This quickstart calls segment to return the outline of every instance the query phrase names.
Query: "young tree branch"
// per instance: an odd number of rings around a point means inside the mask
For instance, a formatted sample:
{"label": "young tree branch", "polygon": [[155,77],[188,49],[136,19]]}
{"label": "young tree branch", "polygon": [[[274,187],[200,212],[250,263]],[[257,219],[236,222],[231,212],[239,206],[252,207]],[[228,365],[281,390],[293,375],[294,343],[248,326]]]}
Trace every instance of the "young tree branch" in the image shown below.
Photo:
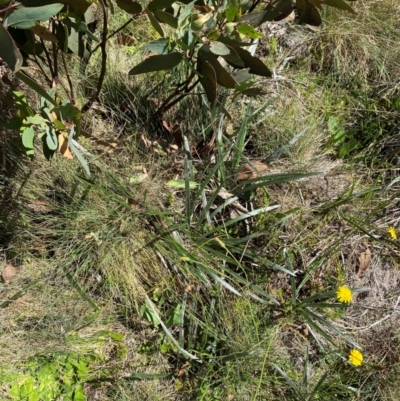
{"label": "young tree branch", "polygon": [[106,71],[107,63],[107,54],[106,50],[108,30],[108,26],[107,9],[104,0],[99,0],[100,4],[102,8],[103,14],[103,25],[102,40],[100,44],[102,55],[101,70],[96,89],[91,97],[82,108],[83,113],[90,109],[92,105],[96,100],[101,90],[103,84]]}

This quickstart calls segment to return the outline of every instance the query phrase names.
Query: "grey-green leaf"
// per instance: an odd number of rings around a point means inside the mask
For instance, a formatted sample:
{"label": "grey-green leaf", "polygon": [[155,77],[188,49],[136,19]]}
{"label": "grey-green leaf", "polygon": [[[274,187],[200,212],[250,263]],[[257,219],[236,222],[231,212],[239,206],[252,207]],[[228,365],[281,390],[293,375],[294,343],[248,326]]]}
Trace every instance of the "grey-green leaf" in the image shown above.
{"label": "grey-green leaf", "polygon": [[5,19],[4,24],[6,26],[12,26],[21,29],[28,29],[35,26],[36,21],[46,21],[62,10],[65,5],[57,3],[39,7],[32,7],[20,8],[16,10]]}
{"label": "grey-green leaf", "polygon": [[1,42],[0,51],[0,56],[12,71],[16,72],[21,68],[23,61],[22,56],[15,44],[13,40],[5,28],[0,23],[0,44]]}
{"label": "grey-green leaf", "polygon": [[164,37],[164,33],[162,28],[158,21],[153,14],[153,13],[146,9],[146,13],[148,17],[151,24],[154,28],[160,35],[162,37]]}
{"label": "grey-green leaf", "polygon": [[351,13],[356,14],[352,7],[351,7],[343,0],[324,0],[323,4],[333,7],[351,12]]}
{"label": "grey-green leaf", "polygon": [[155,16],[163,22],[175,29],[178,27],[178,19],[171,14],[167,12],[160,10],[155,10],[154,13]]}
{"label": "grey-green leaf", "polygon": [[168,7],[174,3],[176,1],[174,0],[152,0],[148,5],[148,9],[152,11],[156,10],[160,10]]}
{"label": "grey-green leaf", "polygon": [[217,94],[217,83],[215,70],[213,68],[204,58],[199,55],[197,65],[197,70],[199,74],[199,78],[200,82],[204,89],[206,93],[206,95],[211,107],[213,106],[216,100]]}
{"label": "grey-green leaf", "polygon": [[53,129],[51,127],[47,126],[46,129],[46,143],[48,147],[51,151],[55,151],[57,149],[58,145],[58,141],[57,136]]}
{"label": "grey-green leaf", "polygon": [[177,66],[182,60],[182,54],[175,52],[170,54],[162,55],[157,55],[150,57],[146,59],[129,71],[129,75],[137,75],[151,72],[167,70],[171,69]]}
{"label": "grey-green leaf", "polygon": [[117,5],[123,10],[132,15],[139,14],[142,10],[142,6],[138,3],[136,1],[130,0],[116,0]]}
{"label": "grey-green leaf", "polygon": [[260,59],[254,56],[253,56],[247,51],[241,48],[236,48],[235,50],[245,65],[245,67],[249,67],[249,72],[256,75],[267,77],[271,77],[272,75],[271,71],[268,68]]}
{"label": "grey-green leaf", "polygon": [[161,38],[159,39],[149,43],[142,47],[143,50],[147,50],[153,53],[164,54],[168,53],[169,38]]}
{"label": "grey-green leaf", "polygon": [[26,127],[22,135],[22,142],[25,148],[29,149],[33,149],[34,145],[34,131],[32,127]]}
{"label": "grey-green leaf", "polygon": [[213,41],[210,46],[210,51],[216,55],[222,56],[226,56],[230,54],[230,50],[224,43],[216,41]]}

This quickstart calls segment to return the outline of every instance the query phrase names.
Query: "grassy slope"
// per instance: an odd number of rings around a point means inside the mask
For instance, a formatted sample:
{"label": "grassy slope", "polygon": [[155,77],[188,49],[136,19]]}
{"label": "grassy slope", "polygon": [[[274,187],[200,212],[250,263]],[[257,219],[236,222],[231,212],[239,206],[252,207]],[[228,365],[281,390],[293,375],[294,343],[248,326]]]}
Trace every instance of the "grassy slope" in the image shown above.
{"label": "grassy slope", "polygon": [[[250,232],[260,236],[243,246],[231,240],[246,234],[245,223],[218,230],[218,240],[208,233],[207,217],[198,198],[166,186],[167,181],[183,176],[182,157],[173,158],[138,146],[142,122],[156,105],[140,100],[141,89],[150,87],[147,79],[127,80],[124,73],[140,56],[135,48],[124,54],[119,47],[110,51],[110,67],[102,102],[113,110],[107,121],[94,112],[86,122],[87,129],[110,140],[119,135],[119,147],[110,153],[90,144],[102,156],[91,163],[93,177],[88,183],[76,163],[58,159],[50,165],[38,157],[32,165],[24,162],[6,165],[12,175],[3,185],[14,197],[3,208],[14,212],[2,215],[5,262],[20,268],[17,278],[1,287],[2,301],[13,300],[0,305],[1,324],[0,385],[3,400],[9,398],[11,381],[15,400],[21,392],[34,390],[49,399],[77,399],[81,389],[89,400],[267,400],[286,399],[304,400],[313,393],[318,400],[398,400],[399,327],[394,308],[399,297],[398,244],[387,235],[388,226],[398,226],[398,185],[387,186],[396,176],[396,125],[400,112],[398,102],[399,59],[394,43],[399,40],[398,7],[394,0],[383,2],[360,2],[357,17],[329,12],[323,30],[309,38],[316,51],[280,72],[289,80],[269,87],[276,102],[240,129],[240,125],[249,106],[243,103],[227,104],[236,118],[225,127],[226,142],[217,142],[221,153],[232,139],[244,133],[249,141],[243,153],[252,160],[265,158],[307,126],[307,131],[284,155],[269,165],[271,173],[322,172],[319,176],[274,185],[256,191],[252,200],[255,208],[281,204],[280,213],[260,213],[248,221]],[[358,369],[346,363],[349,345],[337,334],[333,346],[319,334],[320,347],[289,300],[291,288],[288,275],[266,266],[266,259],[289,268],[284,252],[285,248],[297,273],[296,286],[304,284],[299,292],[299,299],[344,285],[370,288],[369,292],[356,294],[355,302],[345,311],[328,309],[326,316],[363,348],[365,363]],[[212,133],[203,104],[193,96],[165,117],[172,123],[179,119],[192,145]],[[194,181],[207,183],[204,196],[209,199],[218,182],[207,177],[213,166],[206,157],[202,163],[195,163]],[[255,301],[249,294],[254,291],[238,279],[253,282],[280,302],[281,308]],[[114,113],[123,100],[134,110],[122,129]],[[233,170],[220,164],[218,177],[228,190],[234,190]],[[278,65],[287,55],[287,49],[278,48],[266,58],[269,65]],[[226,223],[238,215],[234,207],[216,216],[217,224]],[[358,274],[361,259],[371,252],[371,260],[363,274]],[[199,221],[198,229],[187,223],[187,210],[193,210],[193,222]],[[242,207],[250,207],[246,193],[239,194]],[[222,271],[222,266],[239,275],[235,278]],[[154,100],[163,95],[163,87],[154,93]],[[164,329],[157,323],[160,316],[168,328]],[[242,294],[233,295],[230,285]],[[252,251],[262,257],[252,260]],[[252,113],[261,103],[252,105]]]}

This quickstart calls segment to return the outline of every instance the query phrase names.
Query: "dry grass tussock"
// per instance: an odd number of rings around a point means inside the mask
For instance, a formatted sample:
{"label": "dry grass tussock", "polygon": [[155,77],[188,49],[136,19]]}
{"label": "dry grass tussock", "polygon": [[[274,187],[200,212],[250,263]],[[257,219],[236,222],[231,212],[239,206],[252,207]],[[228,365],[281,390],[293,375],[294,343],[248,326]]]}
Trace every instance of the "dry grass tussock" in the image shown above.
{"label": "dry grass tussock", "polygon": [[383,84],[395,84],[400,75],[399,50],[397,45],[400,26],[400,10],[399,3],[395,0],[376,1],[360,0],[355,3],[356,16],[328,9],[326,16],[328,22],[323,28],[318,36],[321,43],[321,62],[325,69],[332,72],[339,81],[344,80],[349,83],[354,79],[358,80],[361,78],[375,86],[379,86]]}

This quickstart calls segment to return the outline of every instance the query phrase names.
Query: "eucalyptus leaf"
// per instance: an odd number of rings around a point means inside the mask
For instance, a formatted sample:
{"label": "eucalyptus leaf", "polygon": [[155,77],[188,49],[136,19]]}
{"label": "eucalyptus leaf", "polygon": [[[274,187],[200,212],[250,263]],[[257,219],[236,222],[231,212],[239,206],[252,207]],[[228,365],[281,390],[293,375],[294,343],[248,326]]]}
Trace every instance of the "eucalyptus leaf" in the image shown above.
{"label": "eucalyptus leaf", "polygon": [[172,5],[175,1],[176,0],[154,0],[149,3],[147,8],[151,11],[160,10],[168,7]]}
{"label": "eucalyptus leaf", "polygon": [[134,15],[138,14],[142,11],[142,7],[138,2],[131,0],[116,0],[117,6],[128,13]]}
{"label": "eucalyptus leaf", "polygon": [[206,93],[206,95],[211,107],[213,106],[216,100],[217,94],[217,82],[216,75],[215,71],[211,65],[199,54],[197,65],[197,71],[199,74],[199,78],[200,82],[204,89]]}
{"label": "eucalyptus leaf", "polygon": [[252,39],[255,39],[263,37],[263,35],[256,30],[251,26],[246,24],[242,24],[237,27],[238,32]]}
{"label": "eucalyptus leaf", "polygon": [[47,125],[46,130],[46,143],[48,147],[51,151],[55,151],[57,149],[58,145],[58,141],[57,136],[52,127],[51,127]]}
{"label": "eucalyptus leaf", "polygon": [[183,57],[181,53],[174,52],[174,53],[165,54],[159,55],[155,55],[148,58],[143,61],[129,71],[129,75],[137,75],[150,72],[160,71],[167,70],[171,69],[175,67],[181,62]]}
{"label": "eucalyptus leaf", "polygon": [[245,67],[249,68],[249,72],[253,74],[265,77],[271,77],[272,75],[271,71],[269,69],[260,59],[256,57],[251,55],[248,51],[241,48],[236,48],[235,50],[244,63]]}
{"label": "eucalyptus leaf", "polygon": [[23,63],[23,59],[21,54],[15,44],[9,33],[7,31],[1,23],[0,25],[0,44],[1,42],[0,51],[0,56],[8,66],[13,72],[17,72],[21,68]]}
{"label": "eucalyptus leaf", "polygon": [[160,20],[175,29],[178,27],[178,20],[176,17],[169,13],[161,10],[155,10],[154,13],[155,16]]}
{"label": "eucalyptus leaf", "polygon": [[210,47],[210,51],[216,55],[222,56],[226,56],[230,54],[230,50],[224,43],[216,41],[212,41]]}
{"label": "eucalyptus leaf", "polygon": [[169,47],[169,39],[167,38],[161,38],[159,39],[151,42],[142,47],[143,50],[145,50],[149,51],[153,53],[163,54],[167,54],[169,50],[168,45]]}
{"label": "eucalyptus leaf", "polygon": [[7,17],[4,21],[4,26],[12,26],[21,29],[28,29],[35,26],[36,21],[46,21],[61,11],[64,6],[65,5],[57,3],[55,4],[50,4],[45,6],[37,7],[30,7],[18,8]]}
{"label": "eucalyptus leaf", "polygon": [[348,11],[354,14],[356,14],[352,7],[351,7],[343,0],[324,0],[323,4],[337,8],[343,10]]}
{"label": "eucalyptus leaf", "polygon": [[146,13],[148,17],[151,24],[155,30],[159,33],[161,37],[164,37],[164,33],[162,28],[161,26],[155,17],[152,12],[147,9],[146,8]]}
{"label": "eucalyptus leaf", "polygon": [[34,131],[32,127],[26,127],[22,135],[22,142],[25,148],[32,149],[34,148]]}
{"label": "eucalyptus leaf", "polygon": [[298,13],[299,18],[302,22],[310,25],[317,26],[321,25],[322,22],[320,14],[317,8],[309,2],[306,0],[296,0],[296,5]]}

